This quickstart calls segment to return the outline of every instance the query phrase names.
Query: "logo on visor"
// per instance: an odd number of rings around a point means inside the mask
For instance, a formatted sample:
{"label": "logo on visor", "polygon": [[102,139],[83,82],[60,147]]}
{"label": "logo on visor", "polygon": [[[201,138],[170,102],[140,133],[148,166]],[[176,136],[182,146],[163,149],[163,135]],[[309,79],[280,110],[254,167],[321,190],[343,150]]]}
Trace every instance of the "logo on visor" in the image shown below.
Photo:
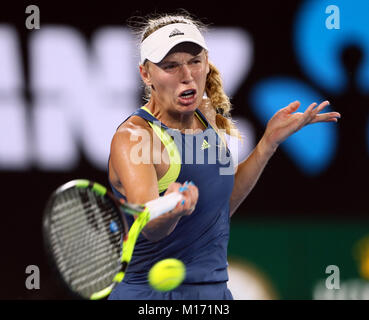
{"label": "logo on visor", "polygon": [[184,35],[184,33],[177,29],[175,29],[170,33],[169,37],[177,36],[180,35]]}

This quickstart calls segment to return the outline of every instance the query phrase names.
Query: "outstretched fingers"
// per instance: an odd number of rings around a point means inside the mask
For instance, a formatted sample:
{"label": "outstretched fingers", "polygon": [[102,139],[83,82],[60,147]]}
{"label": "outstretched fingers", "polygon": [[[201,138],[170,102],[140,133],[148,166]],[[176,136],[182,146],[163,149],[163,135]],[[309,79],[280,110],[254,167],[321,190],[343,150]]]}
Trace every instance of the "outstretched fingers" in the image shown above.
{"label": "outstretched fingers", "polygon": [[317,103],[316,104],[315,102],[310,105],[309,106],[302,115],[299,119],[299,128],[303,127],[304,126],[309,123],[313,119],[315,115],[315,110],[317,109],[313,109],[316,107]]}
{"label": "outstretched fingers", "polygon": [[330,102],[329,101],[325,101],[321,103],[316,109],[316,114],[323,110],[326,106],[330,105]]}
{"label": "outstretched fingers", "polygon": [[299,107],[301,103],[299,101],[295,101],[291,103],[286,107],[282,109],[282,110],[287,113],[290,114],[296,111]]}
{"label": "outstretched fingers", "polygon": [[317,114],[311,122],[311,123],[324,122],[337,122],[340,117],[341,119],[341,115],[337,112],[328,112],[330,113]]}
{"label": "outstretched fingers", "polygon": [[341,116],[338,112],[334,112],[320,113],[323,109],[329,105],[330,105],[329,101],[324,101],[317,107],[313,110],[311,119],[310,119],[309,123],[324,122],[337,122],[338,120]]}
{"label": "outstretched fingers", "polygon": [[[318,115],[323,109],[329,105],[330,105],[329,101],[325,101],[319,104],[315,103],[312,103],[307,109],[304,113],[304,125],[316,122],[320,122],[322,120],[326,120],[326,119],[325,115],[323,118],[321,115]],[[328,121],[332,121],[334,120],[330,120]]]}

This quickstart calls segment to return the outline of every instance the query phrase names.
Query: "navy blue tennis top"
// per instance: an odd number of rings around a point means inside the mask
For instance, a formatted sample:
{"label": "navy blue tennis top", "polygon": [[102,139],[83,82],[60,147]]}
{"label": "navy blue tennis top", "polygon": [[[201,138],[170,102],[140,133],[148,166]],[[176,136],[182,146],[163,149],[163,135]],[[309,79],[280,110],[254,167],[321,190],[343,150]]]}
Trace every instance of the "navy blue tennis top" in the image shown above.
{"label": "navy blue tennis top", "polygon": [[[180,158],[179,173],[175,181],[181,183],[192,180],[199,190],[199,198],[195,209],[191,215],[182,217],[171,234],[156,242],[149,241],[141,233],[138,238],[131,261],[128,267],[123,281],[130,283],[146,283],[149,270],[158,261],[168,258],[175,258],[181,260],[186,265],[186,277],[183,283],[203,283],[224,282],[228,280],[227,265],[227,250],[229,238],[230,214],[230,198],[234,183],[234,167],[229,149],[223,144],[219,136],[200,111],[196,111],[198,117],[205,124],[206,129],[199,133],[189,135],[167,127],[148,112],[141,108],[130,116],[138,116],[146,120],[152,125],[159,125],[171,136],[178,150]],[[112,189],[116,196],[124,198],[122,194],[111,185]],[[128,224],[133,223],[133,218],[127,215]]]}

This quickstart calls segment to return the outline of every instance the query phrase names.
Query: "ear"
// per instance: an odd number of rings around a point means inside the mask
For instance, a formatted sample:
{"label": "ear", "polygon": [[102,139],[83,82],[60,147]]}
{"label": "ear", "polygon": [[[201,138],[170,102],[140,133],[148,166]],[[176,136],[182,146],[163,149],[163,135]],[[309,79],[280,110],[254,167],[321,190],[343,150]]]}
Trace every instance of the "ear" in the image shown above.
{"label": "ear", "polygon": [[139,71],[142,79],[145,84],[150,87],[152,85],[150,72],[149,72],[147,63],[146,65],[139,65]]}

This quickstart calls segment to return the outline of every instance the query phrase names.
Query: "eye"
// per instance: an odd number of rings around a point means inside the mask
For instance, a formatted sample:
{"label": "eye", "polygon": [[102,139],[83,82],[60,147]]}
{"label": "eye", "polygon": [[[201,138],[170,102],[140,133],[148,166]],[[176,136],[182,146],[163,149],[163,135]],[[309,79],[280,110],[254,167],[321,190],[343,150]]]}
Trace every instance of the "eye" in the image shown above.
{"label": "eye", "polygon": [[176,68],[177,66],[178,68],[178,64],[174,63],[170,63],[162,65],[162,68],[165,70],[172,70]]}
{"label": "eye", "polygon": [[201,59],[194,59],[196,60],[192,60],[191,63],[192,64],[197,64],[201,63]]}

